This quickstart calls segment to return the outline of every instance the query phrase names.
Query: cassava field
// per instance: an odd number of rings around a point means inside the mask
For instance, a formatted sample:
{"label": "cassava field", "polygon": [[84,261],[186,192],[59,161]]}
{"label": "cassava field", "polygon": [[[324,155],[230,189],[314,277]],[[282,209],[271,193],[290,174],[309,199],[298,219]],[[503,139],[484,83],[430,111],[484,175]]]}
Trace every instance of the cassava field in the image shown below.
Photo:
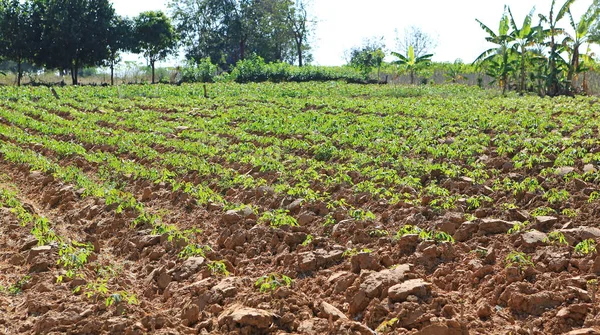
{"label": "cassava field", "polygon": [[500,96],[495,92],[460,86],[418,87],[352,85],[332,82],[315,84],[207,84],[207,99],[202,85],[56,88],[60,100],[47,88],[3,88],[0,104],[0,334],[428,334],[597,334],[600,324],[596,277],[600,272],[596,243],[600,237],[600,139],[598,135],[600,105],[596,97],[554,98]]}

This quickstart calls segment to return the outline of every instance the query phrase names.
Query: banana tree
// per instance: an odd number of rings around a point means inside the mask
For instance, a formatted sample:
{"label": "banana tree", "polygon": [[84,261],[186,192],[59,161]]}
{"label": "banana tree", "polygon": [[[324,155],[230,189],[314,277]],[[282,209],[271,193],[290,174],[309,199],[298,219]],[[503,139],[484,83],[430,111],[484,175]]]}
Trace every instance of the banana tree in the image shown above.
{"label": "banana tree", "polygon": [[557,26],[558,22],[566,15],[575,0],[567,0],[555,15],[555,10],[556,0],[552,0],[551,9],[548,17],[541,14],[538,15],[543,22],[547,22],[549,26],[548,30],[548,34],[550,38],[549,47],[550,47],[549,56],[549,62],[547,78],[547,93],[552,96],[560,94],[560,88],[559,75],[561,71],[560,66],[563,60],[560,54],[562,50],[560,45],[556,41],[556,37],[564,33],[564,30]]}
{"label": "banana tree", "polygon": [[433,54],[428,54],[417,57],[416,58],[413,46],[409,46],[407,55],[403,55],[399,53],[395,52],[391,52],[392,55],[398,58],[398,60],[392,63],[405,68],[410,74],[410,81],[411,85],[414,84],[415,77],[417,72],[424,67],[430,64]]}
{"label": "banana tree", "polygon": [[522,94],[525,90],[526,66],[529,53],[527,47],[533,44],[535,31],[532,27],[532,18],[535,10],[535,6],[525,18],[521,27],[517,26],[509,6],[508,8],[508,13],[510,17],[510,24],[513,30],[512,34],[513,34],[515,41],[513,45],[514,50],[519,56],[519,68],[520,72],[519,77],[519,84],[518,89]]}
{"label": "banana tree", "polygon": [[589,34],[592,26],[598,17],[600,12],[595,4],[590,7],[577,23],[574,20],[570,9],[567,10],[567,14],[569,18],[571,26],[574,32],[572,35],[565,32],[566,37],[563,42],[570,54],[570,62],[567,77],[567,81],[571,83],[572,89],[575,89],[577,72],[582,71],[580,67],[580,56],[579,48],[588,41]]}
{"label": "banana tree", "polygon": [[484,31],[486,31],[489,35],[486,39],[487,41],[496,45],[496,46],[485,51],[477,57],[473,64],[478,63],[494,62],[493,67],[497,70],[493,72],[500,78],[499,84],[502,88],[503,93],[504,95],[508,87],[508,78],[509,74],[512,69],[512,63],[509,58],[512,50],[512,44],[515,39],[513,34],[509,32],[510,28],[509,17],[507,13],[507,7],[505,6],[503,15],[499,23],[498,33],[495,33],[494,31],[477,19],[476,20]]}

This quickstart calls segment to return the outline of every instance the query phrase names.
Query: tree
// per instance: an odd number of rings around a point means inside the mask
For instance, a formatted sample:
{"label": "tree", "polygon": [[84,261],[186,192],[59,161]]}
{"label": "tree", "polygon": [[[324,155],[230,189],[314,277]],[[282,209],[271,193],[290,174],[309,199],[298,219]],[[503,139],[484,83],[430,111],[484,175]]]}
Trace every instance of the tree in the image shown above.
{"label": "tree", "polygon": [[88,66],[101,66],[108,56],[108,44],[110,23],[114,15],[114,9],[108,0],[34,0],[37,11],[40,11],[42,33],[41,34],[40,47],[35,58],[36,62],[44,65],[48,68],[56,68],[62,71],[70,71],[73,84],[78,84],[78,73],[80,68]]}
{"label": "tree", "polygon": [[414,84],[415,78],[418,71],[424,67],[429,65],[431,61],[432,54],[427,54],[419,56],[416,56],[413,46],[409,46],[407,54],[405,55],[395,52],[390,53],[399,59],[393,63],[405,68],[409,72],[410,76],[410,80],[411,85]]}
{"label": "tree", "polygon": [[556,41],[557,36],[563,33],[563,29],[559,28],[557,25],[560,20],[562,20],[575,0],[567,0],[555,15],[555,6],[556,0],[552,0],[550,12],[548,17],[541,14],[539,16],[542,22],[548,23],[549,27],[547,33],[550,38],[549,49],[550,47],[548,61],[549,59],[548,72],[546,77],[547,81],[547,93],[552,96],[560,94],[561,89],[560,88],[559,75],[561,71],[559,67],[560,64],[566,64],[561,55],[562,48]]}
{"label": "tree", "polygon": [[370,73],[374,66],[378,68],[378,81],[381,66],[385,57],[385,54],[383,50],[385,47],[383,43],[383,37],[379,38],[364,39],[362,47],[355,47],[349,51],[349,65],[359,70],[365,79],[368,79]]}
{"label": "tree", "polygon": [[287,14],[287,21],[294,39],[296,46],[296,51],[298,59],[298,64],[301,68],[304,64],[304,55],[307,51],[308,43],[308,37],[311,31],[309,25],[313,22],[309,20],[305,2],[302,0],[297,0],[295,6],[291,7]]}
{"label": "tree", "polygon": [[396,43],[397,47],[401,54],[407,55],[410,47],[412,47],[417,58],[426,54],[431,54],[437,45],[437,40],[417,26],[410,26],[404,30],[404,34],[402,38],[398,37],[398,33],[396,30]]}
{"label": "tree", "polygon": [[533,42],[533,38],[536,30],[532,28],[532,18],[535,10],[535,6],[525,18],[520,28],[517,26],[509,6],[508,8],[508,12],[510,19],[510,23],[513,30],[512,35],[514,36],[515,42],[513,45],[514,50],[519,56],[519,67],[520,71],[519,76],[519,85],[518,89],[522,94],[525,90],[526,68],[529,53],[527,49]]}
{"label": "tree", "polygon": [[114,16],[110,22],[108,44],[107,43],[108,53],[107,63],[110,69],[111,73],[110,75],[111,85],[114,85],[114,67],[121,61],[120,52],[124,51],[133,50],[135,49],[135,42],[133,38],[133,23],[130,19],[119,16]]}
{"label": "tree", "polygon": [[32,2],[28,1],[24,2],[17,0],[0,0],[0,56],[8,60],[14,61],[17,66],[16,75],[17,73],[17,85],[20,86],[23,73],[23,62],[31,60],[34,55],[37,43],[39,40],[39,32],[36,25],[33,24],[34,16]]}
{"label": "tree", "polygon": [[296,2],[289,0],[170,0],[169,6],[177,31],[181,34],[186,53],[186,58],[197,61],[210,56],[212,63],[218,64],[222,67],[234,64],[253,54],[261,57],[267,62],[281,61],[294,62],[297,58],[303,65],[308,57],[310,25],[303,0]]}
{"label": "tree", "polygon": [[167,56],[175,51],[177,40],[177,36],[169,18],[161,11],[148,11],[140,13],[135,19],[135,35],[138,45],[135,49],[141,51],[144,55],[151,67],[152,73],[152,83],[155,84],[155,67],[156,61],[164,60]]}
{"label": "tree", "polygon": [[477,19],[476,20],[484,31],[486,31],[489,35],[486,39],[487,41],[496,45],[480,54],[474,62],[475,63],[491,63],[491,68],[495,71],[487,74],[492,74],[500,79],[499,83],[502,89],[504,95],[508,87],[508,78],[509,74],[512,69],[512,63],[509,58],[512,48],[512,43],[514,40],[514,35],[509,33],[509,18],[507,12],[507,7],[505,6],[503,15],[499,23],[498,33],[496,33],[487,26]]}
{"label": "tree", "polygon": [[574,31],[572,35],[565,32],[566,37],[562,44],[567,44],[570,55],[570,59],[569,68],[567,76],[567,81],[571,83],[572,89],[575,89],[576,74],[581,71],[580,66],[580,53],[579,49],[581,46],[589,41],[590,31],[600,13],[599,9],[596,5],[592,5],[581,18],[579,22],[575,22],[569,8],[567,12],[571,26]]}

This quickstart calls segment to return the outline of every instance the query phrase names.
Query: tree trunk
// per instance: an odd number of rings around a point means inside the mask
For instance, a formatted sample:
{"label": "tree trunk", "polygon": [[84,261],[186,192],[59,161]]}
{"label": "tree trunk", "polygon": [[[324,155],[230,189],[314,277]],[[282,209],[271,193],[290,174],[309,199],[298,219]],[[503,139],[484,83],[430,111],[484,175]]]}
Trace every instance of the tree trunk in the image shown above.
{"label": "tree trunk", "polygon": [[578,47],[574,47],[573,53],[570,66],[568,73],[567,79],[570,83],[573,90],[574,92],[576,87],[575,78],[575,73],[579,65],[579,52]]}
{"label": "tree trunk", "polygon": [[245,58],[245,39],[241,39],[240,42],[240,60],[244,60]]}
{"label": "tree trunk", "polygon": [[152,84],[155,84],[155,61],[153,60],[150,61],[151,66],[152,76]]}
{"label": "tree trunk", "polygon": [[114,84],[114,64],[115,63],[111,62],[110,71],[111,69],[111,74],[110,78],[111,82],[111,86],[115,85]]}
{"label": "tree trunk", "polygon": [[302,37],[297,37],[296,39],[296,43],[298,55],[299,67],[302,67],[303,65],[302,46]]}
{"label": "tree trunk", "polygon": [[22,72],[22,60],[19,58],[17,61],[17,86],[21,86]]}
{"label": "tree trunk", "polygon": [[78,66],[77,64],[73,64],[71,70],[72,84],[74,85],[78,85]]}
{"label": "tree trunk", "polygon": [[525,51],[526,51],[524,47],[522,47],[521,67],[520,90],[520,91],[522,95],[525,90],[525,79],[526,75],[525,62]]}
{"label": "tree trunk", "polygon": [[410,84],[412,85],[414,84],[414,80],[415,76],[414,70],[411,70],[410,73]]}

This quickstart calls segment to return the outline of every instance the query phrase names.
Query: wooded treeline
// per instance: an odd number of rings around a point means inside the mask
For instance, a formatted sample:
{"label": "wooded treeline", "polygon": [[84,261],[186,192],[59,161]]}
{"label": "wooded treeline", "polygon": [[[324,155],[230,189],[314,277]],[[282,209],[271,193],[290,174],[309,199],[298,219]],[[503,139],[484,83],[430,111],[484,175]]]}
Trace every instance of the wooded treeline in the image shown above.
{"label": "wooded treeline", "polygon": [[17,85],[21,84],[24,64],[57,70],[64,74],[70,74],[73,84],[78,84],[78,71],[85,67],[107,66],[111,71],[111,83],[114,82],[114,67],[121,61],[120,53],[127,52],[143,54],[152,69],[152,82],[155,82],[154,73],[156,61],[163,60],[183,45],[188,60],[196,63],[208,57],[215,64],[225,68],[251,55],[257,55],[268,61],[294,62],[301,66],[311,58],[308,37],[311,31],[310,21],[303,1],[279,0],[172,0],[169,4],[170,16],[160,11],[147,11],[132,19],[117,15],[109,0],[0,0],[0,58],[17,63]]}

